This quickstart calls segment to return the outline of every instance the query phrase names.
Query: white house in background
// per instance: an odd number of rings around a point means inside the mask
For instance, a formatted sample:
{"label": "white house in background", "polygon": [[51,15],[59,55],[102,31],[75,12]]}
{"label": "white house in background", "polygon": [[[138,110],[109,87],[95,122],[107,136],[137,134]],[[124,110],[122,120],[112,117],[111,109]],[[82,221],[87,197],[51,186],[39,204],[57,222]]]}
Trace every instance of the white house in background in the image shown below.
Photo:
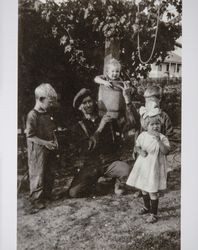
{"label": "white house in background", "polygon": [[174,77],[178,78],[181,77],[181,69],[182,65],[181,56],[178,55],[173,52],[170,52],[168,56],[165,58],[164,62],[163,62],[158,65],[155,64],[155,63],[151,65],[151,70],[149,73],[149,78],[157,78],[170,77],[170,78]]}

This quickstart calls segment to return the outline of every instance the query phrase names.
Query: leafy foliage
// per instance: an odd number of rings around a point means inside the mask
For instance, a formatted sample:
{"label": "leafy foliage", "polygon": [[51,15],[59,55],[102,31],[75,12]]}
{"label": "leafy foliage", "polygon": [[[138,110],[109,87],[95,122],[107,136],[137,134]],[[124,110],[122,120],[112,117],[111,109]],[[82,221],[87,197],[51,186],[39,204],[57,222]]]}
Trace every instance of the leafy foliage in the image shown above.
{"label": "leafy foliage", "polygon": [[[33,90],[40,82],[47,81],[54,83],[56,89],[61,95],[61,100],[64,107],[71,106],[73,95],[82,87],[90,87],[96,91],[96,87],[93,83],[94,76],[102,73],[105,49],[105,43],[111,42],[115,39],[120,39],[120,60],[123,66],[123,71],[129,78],[133,77],[137,79],[141,76],[146,77],[151,65],[142,65],[139,60],[137,49],[137,30],[140,34],[141,48],[141,53],[145,59],[149,57],[153,44],[154,35],[156,26],[157,0],[141,0],[139,4],[140,8],[140,14],[134,1],[126,0],[68,0],[57,4],[52,0],[47,0],[45,4],[38,1],[30,0],[20,0],[19,5],[19,113],[26,114],[33,102],[33,98],[29,97],[33,95]],[[151,63],[160,57],[162,61],[166,57],[167,52],[174,49],[175,41],[181,34],[181,27],[176,23],[164,23],[161,18],[155,51]],[[174,13],[168,11],[169,5],[175,6],[177,12],[181,14],[181,0],[161,1],[160,14],[166,16],[168,20],[174,18]]]}

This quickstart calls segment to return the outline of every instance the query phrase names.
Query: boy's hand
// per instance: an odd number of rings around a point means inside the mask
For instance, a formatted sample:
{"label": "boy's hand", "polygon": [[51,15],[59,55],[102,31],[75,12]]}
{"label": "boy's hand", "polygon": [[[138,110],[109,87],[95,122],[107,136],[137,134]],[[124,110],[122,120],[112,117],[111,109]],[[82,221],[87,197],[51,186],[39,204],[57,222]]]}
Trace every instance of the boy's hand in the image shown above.
{"label": "boy's hand", "polygon": [[54,141],[48,141],[50,142],[46,142],[45,147],[50,150],[54,150],[57,149],[57,145],[58,144],[54,143]]}
{"label": "boy's hand", "polygon": [[139,152],[142,157],[146,157],[148,154],[146,151],[141,149],[140,152]]}
{"label": "boy's hand", "polygon": [[109,122],[111,122],[112,118],[110,115],[105,114],[101,120],[101,121],[97,130],[98,133],[99,131],[99,133],[104,129],[105,125]]}
{"label": "boy's hand", "polygon": [[121,87],[123,96],[125,100],[126,103],[130,103],[131,101],[131,97],[134,91],[133,87],[130,86],[130,81],[124,81],[123,83],[123,87]]}
{"label": "boy's hand", "polygon": [[97,144],[97,140],[96,136],[91,136],[88,143],[88,150],[90,151],[94,150]]}
{"label": "boy's hand", "polygon": [[111,82],[105,80],[103,84],[104,85],[109,88],[113,88],[113,86]]}

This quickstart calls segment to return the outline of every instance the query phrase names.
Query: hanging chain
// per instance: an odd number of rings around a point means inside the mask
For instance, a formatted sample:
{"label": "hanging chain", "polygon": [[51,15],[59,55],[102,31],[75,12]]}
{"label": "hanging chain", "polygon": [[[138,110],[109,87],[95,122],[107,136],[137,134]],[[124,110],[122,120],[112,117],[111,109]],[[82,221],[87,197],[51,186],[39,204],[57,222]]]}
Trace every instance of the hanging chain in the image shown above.
{"label": "hanging chain", "polygon": [[[138,45],[138,55],[139,59],[142,64],[148,64],[148,63],[151,59],[153,55],[155,49],[157,36],[158,32],[159,23],[160,7],[160,3],[159,6],[157,13],[157,24],[155,34],[155,36],[152,49],[150,56],[146,61],[143,61],[141,56],[140,49],[140,41],[139,32],[139,28],[138,31],[137,39]],[[139,3],[138,5],[138,17],[139,15]],[[138,25],[139,23],[139,18],[138,20]]]}

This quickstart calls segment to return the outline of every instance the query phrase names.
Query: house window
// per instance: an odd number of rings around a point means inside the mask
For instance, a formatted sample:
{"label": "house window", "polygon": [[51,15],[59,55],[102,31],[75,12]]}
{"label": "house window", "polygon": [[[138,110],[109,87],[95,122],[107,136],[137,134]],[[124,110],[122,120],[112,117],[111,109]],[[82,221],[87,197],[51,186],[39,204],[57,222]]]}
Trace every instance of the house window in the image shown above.
{"label": "house window", "polygon": [[166,67],[166,71],[169,72],[169,64],[167,64]]}
{"label": "house window", "polygon": [[162,65],[160,65],[162,64],[158,65],[158,71],[162,71]]}
{"label": "house window", "polygon": [[172,63],[172,67],[174,74],[176,71],[176,63]]}
{"label": "house window", "polygon": [[181,64],[178,64],[177,67],[177,73],[179,73],[180,72]]}

